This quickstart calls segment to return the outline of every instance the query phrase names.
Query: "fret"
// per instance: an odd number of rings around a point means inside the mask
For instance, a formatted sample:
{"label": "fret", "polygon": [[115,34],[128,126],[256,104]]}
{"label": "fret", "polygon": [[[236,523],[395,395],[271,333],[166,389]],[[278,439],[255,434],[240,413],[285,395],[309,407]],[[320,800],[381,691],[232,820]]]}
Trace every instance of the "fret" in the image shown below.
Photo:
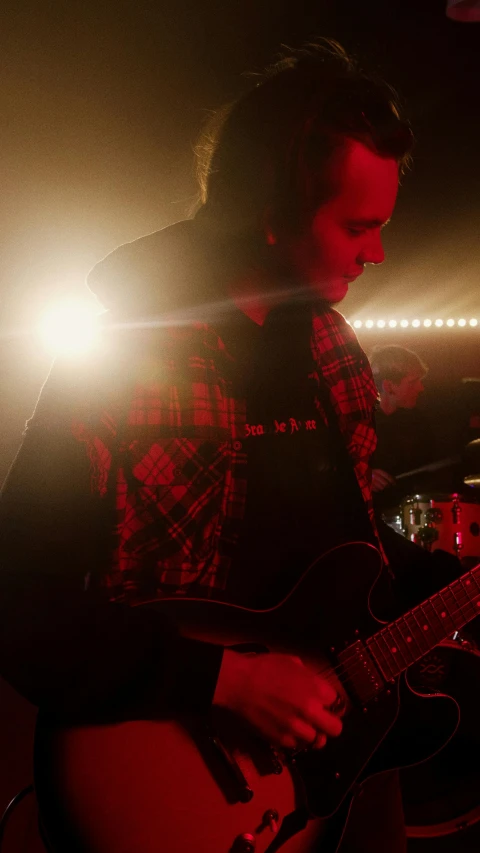
{"label": "fret", "polygon": [[[394,677],[395,673],[392,669],[385,654],[382,650],[382,647],[377,635],[373,635],[366,643],[368,649],[373,658],[376,665],[380,671],[385,681],[389,681]],[[379,651],[376,651],[373,648],[374,643]],[[380,655],[383,660],[382,662],[379,657]]]}
{"label": "fret", "polygon": [[[446,639],[449,635],[451,633],[445,625],[445,621],[439,615],[431,602],[427,601],[420,609],[425,617],[424,622],[422,627],[425,632],[426,637],[434,636],[436,642],[430,644],[431,648]],[[431,619],[432,614],[438,624],[440,629],[439,633],[433,626]]]}
{"label": "fret", "polygon": [[435,633],[429,623],[428,617],[424,614],[422,619],[417,619],[417,614],[421,609],[417,607],[404,617],[409,627],[417,649],[418,657],[420,657],[431,649],[432,645],[431,639],[432,635],[436,639]]}
{"label": "fret", "polygon": [[400,617],[390,627],[390,632],[393,638],[398,643],[399,649],[404,659],[407,666],[414,662],[416,658],[415,652],[412,641],[407,640],[411,633],[404,630],[404,617]]}
{"label": "fret", "polygon": [[451,590],[457,606],[457,610],[461,615],[464,620],[464,624],[470,622],[476,614],[476,610],[468,595],[468,591],[462,583],[458,582],[451,585]]}
{"label": "fret", "polygon": [[466,608],[464,609],[461,602],[456,595],[456,590],[458,590],[459,586],[458,582],[454,582],[447,587],[444,591],[444,598],[447,601],[451,618],[454,620],[456,629],[460,628],[472,618],[469,611],[465,612]]}
{"label": "fret", "polygon": [[434,596],[430,600],[430,601],[438,616],[442,621],[444,628],[446,637],[453,633],[458,627],[450,615],[448,606],[443,596],[447,592],[448,587]]}
{"label": "fret", "polygon": [[[398,675],[401,670],[398,666],[398,662],[394,654],[390,651],[390,646],[387,639],[384,635],[386,629],[382,629],[382,631],[378,632],[374,636],[367,644],[370,651],[371,645],[371,641],[373,638],[379,647],[383,647],[383,651],[381,653],[390,671],[390,675],[387,681]],[[376,662],[378,663],[377,659],[375,658]]]}
{"label": "fret", "polygon": [[471,570],[470,575],[470,576],[474,581],[478,588],[480,580],[480,563],[478,566]]}
{"label": "fret", "polygon": [[404,640],[408,645],[410,656],[415,660],[422,655],[423,651],[418,639],[418,628],[410,612],[396,620],[396,624],[401,632]]}
{"label": "fret", "polygon": [[471,615],[468,621],[476,617],[480,612],[480,586],[473,571],[467,576],[459,579],[458,583],[461,587],[464,594],[468,600],[468,609]]}
{"label": "fret", "polygon": [[[473,569],[469,577],[465,579],[464,583],[466,587],[470,585],[472,597],[475,603],[475,607],[476,611],[480,612],[480,573],[478,573]],[[477,574],[479,574],[479,577],[477,581]]]}
{"label": "fret", "polygon": [[413,662],[414,659],[396,624],[392,623],[388,628],[383,629],[382,633],[384,636],[393,660],[395,661],[396,673],[398,675]]}
{"label": "fret", "polygon": [[372,657],[385,680],[390,681],[467,623],[480,614],[480,564],[467,574],[455,581],[433,596],[376,633],[365,642]]}

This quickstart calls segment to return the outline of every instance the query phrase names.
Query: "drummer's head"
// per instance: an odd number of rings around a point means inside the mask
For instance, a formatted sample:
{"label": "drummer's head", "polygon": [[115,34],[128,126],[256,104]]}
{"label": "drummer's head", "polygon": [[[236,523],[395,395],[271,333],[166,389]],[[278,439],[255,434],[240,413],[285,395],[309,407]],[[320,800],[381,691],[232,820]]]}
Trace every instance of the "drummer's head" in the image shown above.
{"label": "drummer's head", "polygon": [[380,397],[380,407],[385,414],[392,414],[397,408],[413,409],[416,405],[419,394],[424,390],[423,381],[428,369],[425,364],[416,353],[399,345],[379,346],[374,348],[370,355],[370,363]]}

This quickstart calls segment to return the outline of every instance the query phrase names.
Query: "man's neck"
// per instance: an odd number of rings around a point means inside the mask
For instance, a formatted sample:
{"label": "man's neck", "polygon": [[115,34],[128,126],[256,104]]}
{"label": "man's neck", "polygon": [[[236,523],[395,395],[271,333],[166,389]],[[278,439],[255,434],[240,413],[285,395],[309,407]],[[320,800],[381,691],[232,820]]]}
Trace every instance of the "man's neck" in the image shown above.
{"label": "man's neck", "polygon": [[230,283],[227,289],[230,296],[237,307],[257,325],[263,326],[268,315],[272,309],[288,298],[288,293],[283,293],[278,284],[262,270],[252,269],[243,276],[237,278]]}

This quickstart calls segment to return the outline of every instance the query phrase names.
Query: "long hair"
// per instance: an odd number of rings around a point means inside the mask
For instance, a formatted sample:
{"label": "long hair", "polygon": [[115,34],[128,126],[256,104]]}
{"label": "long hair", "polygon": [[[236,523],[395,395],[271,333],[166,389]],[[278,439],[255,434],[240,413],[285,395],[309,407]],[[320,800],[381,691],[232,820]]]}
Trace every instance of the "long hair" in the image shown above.
{"label": "long hair", "polygon": [[196,215],[203,225],[220,235],[254,246],[260,239],[266,210],[274,227],[296,232],[305,227],[316,211],[334,192],[329,166],[332,155],[350,139],[359,140],[382,157],[395,158],[402,172],[408,165],[413,138],[409,123],[402,117],[398,99],[393,89],[383,81],[363,73],[337,42],[321,40],[297,50],[290,50],[268,68],[249,91],[219,111],[205,129],[197,148],[197,172],[200,190],[200,207]]}

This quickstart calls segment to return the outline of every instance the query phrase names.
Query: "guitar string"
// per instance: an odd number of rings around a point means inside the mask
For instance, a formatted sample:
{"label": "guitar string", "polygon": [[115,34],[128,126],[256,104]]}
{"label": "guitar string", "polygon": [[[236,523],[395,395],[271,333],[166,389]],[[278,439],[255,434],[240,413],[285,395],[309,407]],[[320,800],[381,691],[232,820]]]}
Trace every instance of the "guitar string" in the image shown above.
{"label": "guitar string", "polygon": [[[327,665],[316,672],[317,675],[332,674],[342,674],[351,679],[365,668],[359,656],[357,651],[352,650],[351,654],[342,662],[332,667]],[[383,677],[383,680],[387,683],[395,678],[395,674],[389,679],[385,673],[381,664],[376,658],[375,654],[368,648],[367,643],[383,632],[391,631],[395,626],[399,629],[398,622],[405,620],[408,616],[414,613],[411,611],[394,621],[391,626],[381,629],[362,643],[362,651],[368,652],[373,659]],[[434,645],[420,654],[412,661],[401,667],[397,675],[399,675],[419,660],[426,654],[442,642],[442,640],[437,640]],[[452,620],[459,614],[463,616],[464,604],[460,604],[456,609],[452,610],[448,614]],[[468,597],[466,594],[464,599],[466,606],[476,604],[480,602],[480,594],[472,598]],[[395,670],[399,668],[397,660],[392,652],[388,649],[395,663]],[[474,619],[477,611],[474,611],[470,618],[466,620],[465,624]],[[415,610],[421,609],[425,605],[431,602],[427,601],[423,605],[419,605]],[[443,640],[447,639],[451,635],[448,633],[444,635]],[[401,656],[406,663],[405,655],[400,651]],[[480,586],[475,580],[476,587]],[[453,591],[447,590],[453,594],[454,595]]]}
{"label": "guitar string", "polygon": [[[334,673],[342,671],[349,677],[359,672],[364,668],[363,663],[359,658],[358,652],[352,649],[351,654],[341,663],[333,667],[326,667],[318,671],[318,675],[329,671]],[[410,613],[400,617],[388,627],[382,629],[362,642],[362,649],[370,654],[382,675],[386,676],[384,680],[389,681],[388,674],[384,672],[384,668],[381,663],[377,658],[373,650],[368,647],[367,643],[376,639],[380,634],[390,632],[394,628],[400,629],[397,622],[406,621],[407,616],[412,614],[412,610]],[[433,646],[430,646],[418,655],[410,663],[405,656],[400,650],[401,657],[405,660],[405,666],[400,668],[399,674],[420,659],[437,645],[450,636],[450,632],[446,632],[441,639],[437,639]],[[459,614],[463,614],[466,605],[460,605],[453,610],[448,614],[452,620]],[[480,601],[480,595],[472,599],[466,596],[465,603],[467,606]],[[390,649],[386,647],[387,652],[389,652],[395,665],[394,669],[398,671],[399,667],[398,661],[394,656]],[[464,624],[475,618],[476,612],[475,610],[470,617]],[[388,663],[387,657],[382,653],[390,669],[393,668]],[[405,642],[403,635],[400,635],[403,642]],[[456,630],[456,626],[453,626],[453,630]],[[392,635],[391,639],[395,641],[395,639]],[[415,641],[419,649],[419,643]],[[434,634],[434,628],[431,629]]]}
{"label": "guitar string", "polygon": [[[480,568],[480,563],[471,568],[469,572],[459,578],[450,585],[436,593],[430,598],[415,607],[369,637],[361,641],[363,650],[368,652],[379,670],[383,680],[387,683],[407,669],[420,659],[437,645],[450,636],[450,632],[445,633],[442,639],[436,639],[435,644],[426,649],[412,661],[407,663],[405,656],[400,650],[400,654],[406,664],[399,671],[398,660],[387,645],[387,651],[393,659],[395,666],[391,666],[386,655],[381,652],[389,668],[392,672],[392,677],[388,679],[388,673],[384,673],[384,667],[377,658],[373,650],[368,648],[367,643],[372,641],[379,642],[374,639],[383,633],[390,632],[394,629],[400,630],[400,639],[405,642],[399,623],[411,616],[416,620],[415,613],[430,604],[433,608],[434,614],[439,618],[433,606],[433,599],[440,598],[442,606],[446,608],[447,614],[452,621],[459,614],[463,614],[464,607],[473,606],[473,601],[480,610],[480,585],[473,573]],[[343,662],[333,666],[327,664],[316,673],[322,675],[326,673],[337,674],[343,673],[350,677],[356,674],[365,668],[357,652],[353,647],[356,641],[351,643],[352,649],[351,653]],[[442,595],[451,594],[457,605],[457,596],[451,586],[460,584],[461,592],[465,598],[463,603],[458,602],[458,606],[450,612],[441,598]],[[470,597],[465,591],[463,584],[473,582],[479,592],[475,597]],[[475,618],[476,610],[466,619],[463,625],[467,624]],[[415,644],[420,648],[419,642],[415,639]],[[453,631],[458,630],[457,626],[453,625]],[[429,623],[429,617],[425,614],[426,621]],[[429,624],[429,628],[435,633],[433,627]],[[410,631],[410,636],[415,632]]]}

